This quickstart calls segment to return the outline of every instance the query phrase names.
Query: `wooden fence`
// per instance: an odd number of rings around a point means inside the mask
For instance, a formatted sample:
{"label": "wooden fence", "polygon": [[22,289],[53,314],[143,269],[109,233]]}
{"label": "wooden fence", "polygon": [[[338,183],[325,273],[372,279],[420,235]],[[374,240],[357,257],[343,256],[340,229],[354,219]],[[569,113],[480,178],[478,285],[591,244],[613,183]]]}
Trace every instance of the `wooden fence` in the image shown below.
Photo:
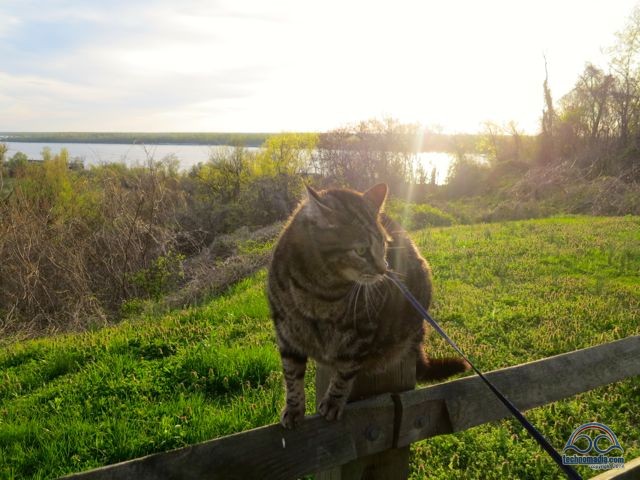
{"label": "wooden fence", "polygon": [[[493,395],[476,375],[416,390],[382,394],[349,404],[341,421],[329,422],[317,415],[308,417],[296,430],[286,430],[278,425],[271,425],[163,453],[157,454],[69,476],[74,480],[123,479],[139,480],[162,479],[293,479],[308,474],[322,472],[317,478],[329,479],[358,478],[406,478],[408,470],[408,448],[411,443],[438,435],[462,431],[477,425],[509,417],[510,413]],[[522,411],[539,406],[640,374],[640,336],[632,336],[624,339],[491,372],[485,375]],[[382,382],[377,382],[377,389],[395,390]],[[405,388],[413,380],[404,378]],[[396,462],[394,469],[388,467]]]}

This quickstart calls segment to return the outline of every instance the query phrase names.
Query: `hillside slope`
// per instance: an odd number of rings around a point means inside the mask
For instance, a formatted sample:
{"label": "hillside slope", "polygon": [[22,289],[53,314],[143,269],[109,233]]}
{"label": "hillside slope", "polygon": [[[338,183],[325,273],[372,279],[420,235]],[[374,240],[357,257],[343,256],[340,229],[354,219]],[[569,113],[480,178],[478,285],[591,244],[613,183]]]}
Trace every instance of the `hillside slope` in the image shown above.
{"label": "hillside slope", "polygon": [[[50,478],[204,440],[277,421],[282,400],[282,379],[264,292],[264,270],[202,306],[157,317],[149,316],[132,319],[119,325],[89,333],[55,337],[14,344],[0,351],[0,478]],[[432,311],[452,337],[487,371],[640,333],[640,218],[565,217],[541,220],[430,229],[413,233],[413,237],[433,268],[436,293]],[[418,443],[413,448],[412,477],[417,478],[557,478],[557,470],[521,428],[510,420]],[[640,410],[640,379],[634,379],[531,411],[530,417],[559,449],[576,426],[589,421],[603,421],[618,435],[628,460],[640,455]],[[426,343],[434,355],[451,355],[446,345],[432,333]],[[313,398],[313,367],[307,374],[308,399]],[[591,469],[581,469],[586,478],[595,474]]]}

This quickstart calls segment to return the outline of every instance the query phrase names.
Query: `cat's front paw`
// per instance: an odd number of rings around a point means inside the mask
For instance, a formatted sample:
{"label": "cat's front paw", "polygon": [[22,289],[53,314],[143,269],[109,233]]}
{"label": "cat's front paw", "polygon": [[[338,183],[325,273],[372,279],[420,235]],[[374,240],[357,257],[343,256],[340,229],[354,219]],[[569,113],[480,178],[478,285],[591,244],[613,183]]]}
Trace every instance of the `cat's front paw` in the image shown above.
{"label": "cat's front paw", "polygon": [[341,418],[343,413],[346,402],[346,397],[336,398],[326,394],[319,404],[318,408],[318,412],[328,420],[331,421]]}
{"label": "cat's front paw", "polygon": [[295,427],[303,420],[305,412],[304,407],[304,403],[302,403],[302,406],[293,407],[289,405],[285,406],[281,413],[280,422],[283,427],[287,429],[291,429]]}

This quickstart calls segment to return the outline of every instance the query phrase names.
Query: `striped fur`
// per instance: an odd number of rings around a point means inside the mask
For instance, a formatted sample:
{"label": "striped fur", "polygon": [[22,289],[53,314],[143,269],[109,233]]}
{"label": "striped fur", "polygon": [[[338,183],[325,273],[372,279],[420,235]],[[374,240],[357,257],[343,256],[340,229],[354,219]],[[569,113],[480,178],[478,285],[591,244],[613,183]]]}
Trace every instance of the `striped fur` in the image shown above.
{"label": "striped fur", "polygon": [[388,268],[396,272],[419,301],[428,308],[431,300],[431,280],[430,269],[404,231],[392,220],[380,212],[387,193],[387,185],[379,184],[363,193],[345,189],[334,189],[317,192],[308,187],[308,198],[300,204],[283,230],[276,246],[269,271],[268,296],[283,366],[286,390],[286,403],[280,422],[289,429],[294,426],[305,416],[304,377],[308,357],[333,368],[334,374],[319,406],[319,412],[330,420],[340,418],[357,374],[362,371],[379,371],[400,360],[410,351],[417,351],[419,377],[437,379],[466,369],[464,364],[456,360],[430,362],[421,348],[426,325],[384,275]]}

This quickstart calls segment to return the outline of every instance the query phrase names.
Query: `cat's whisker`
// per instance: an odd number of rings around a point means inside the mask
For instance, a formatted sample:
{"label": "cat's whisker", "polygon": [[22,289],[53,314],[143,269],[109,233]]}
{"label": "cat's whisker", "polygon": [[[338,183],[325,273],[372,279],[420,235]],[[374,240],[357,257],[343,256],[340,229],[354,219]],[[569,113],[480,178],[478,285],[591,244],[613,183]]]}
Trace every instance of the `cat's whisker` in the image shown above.
{"label": "cat's whisker", "polygon": [[377,296],[379,301],[383,302],[385,297],[385,292],[382,285],[384,280],[384,278],[374,284],[373,286],[374,292],[375,292]]}
{"label": "cat's whisker", "polygon": [[371,322],[371,318],[369,308],[369,284],[365,285],[364,293],[365,303],[365,309],[368,320]]}
{"label": "cat's whisker", "polygon": [[385,273],[383,280],[383,284],[385,289],[387,293],[389,292],[392,286],[392,283],[387,275]]}
{"label": "cat's whisker", "polygon": [[344,316],[343,315],[342,321],[346,320],[351,310],[351,305],[354,299],[355,293],[357,288],[357,284],[354,283],[354,284],[351,288],[348,294],[348,298]]}
{"label": "cat's whisker", "polygon": [[371,305],[374,309],[375,311],[375,306],[377,301],[379,297],[379,293],[377,289],[377,282],[375,283],[370,284],[370,291]]}
{"label": "cat's whisker", "polygon": [[[388,271],[394,274],[394,275],[404,279],[407,275],[404,273],[402,273],[392,269],[388,269]],[[392,280],[390,276],[388,276],[385,272],[384,276],[389,279]]]}
{"label": "cat's whisker", "polygon": [[[357,310],[359,294],[363,284],[362,284],[358,282],[357,284],[357,288],[355,297],[354,308],[353,312],[354,312],[353,318],[354,322],[354,327],[357,331]],[[366,293],[366,288],[365,291]]]}
{"label": "cat's whisker", "polygon": [[[395,286],[395,280],[389,275],[385,273],[384,275],[385,281],[386,286],[387,284],[387,288],[391,288],[388,286],[392,285]],[[397,275],[397,273],[393,271],[394,275]],[[390,272],[392,272],[391,269]]]}

